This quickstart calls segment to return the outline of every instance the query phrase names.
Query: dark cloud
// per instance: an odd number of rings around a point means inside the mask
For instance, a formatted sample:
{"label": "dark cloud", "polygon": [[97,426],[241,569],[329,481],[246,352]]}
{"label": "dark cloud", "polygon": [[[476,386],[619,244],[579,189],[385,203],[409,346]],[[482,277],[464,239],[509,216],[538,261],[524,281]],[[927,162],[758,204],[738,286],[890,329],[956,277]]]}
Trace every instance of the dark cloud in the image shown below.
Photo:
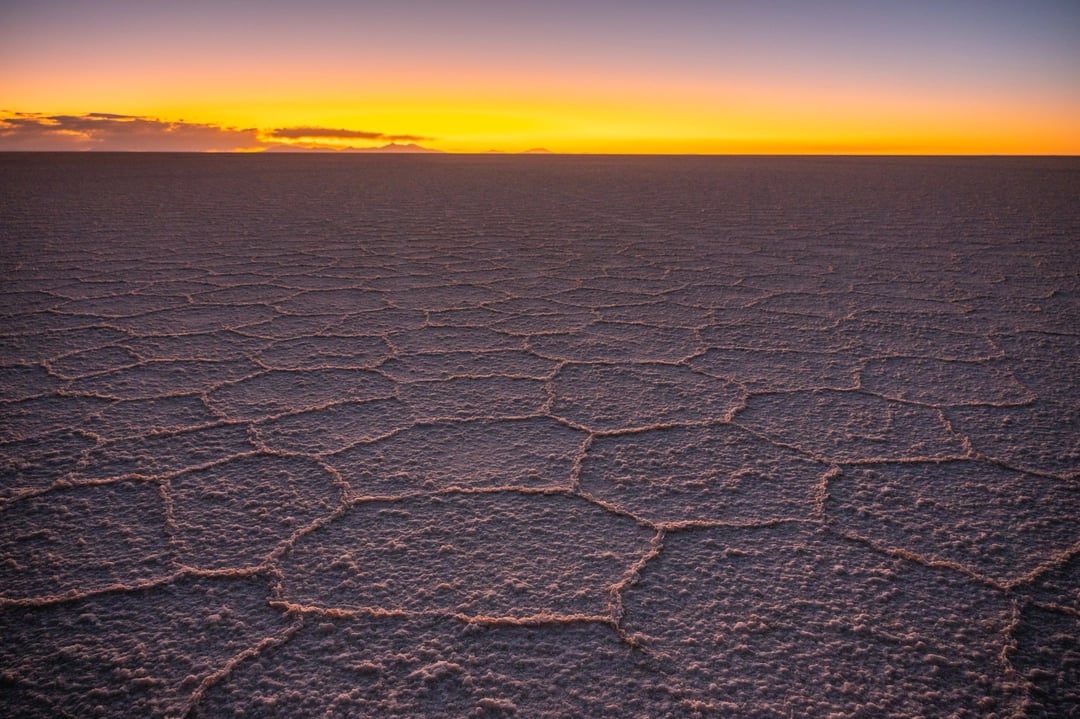
{"label": "dark cloud", "polygon": [[392,142],[423,142],[433,140],[434,138],[422,136],[403,134],[394,134],[392,135],[383,135],[382,139]]}
{"label": "dark cloud", "polygon": [[322,150],[342,150],[341,145],[325,144],[327,140],[341,139],[389,142],[417,142],[432,139],[414,135],[304,126],[280,128],[265,133],[253,128],[231,128],[210,124],[162,120],[157,118],[113,113],[93,112],[78,115],[30,113],[0,114],[0,150],[64,151],[69,150],[126,151],[224,151],[298,148],[291,141],[301,141],[299,146]]}
{"label": "dark cloud", "polygon": [[432,138],[413,135],[399,134],[388,134],[381,132],[303,126],[299,127],[278,128],[269,133],[268,137],[279,139],[331,139],[335,138],[348,139],[364,139],[388,141],[392,142],[401,141],[415,142],[428,140]]}
{"label": "dark cloud", "polygon": [[42,123],[40,119],[22,116],[16,116],[7,118],[0,118],[0,135],[9,130],[18,130],[22,128],[38,128]]}
{"label": "dark cloud", "polygon": [[210,124],[165,121],[156,118],[106,113],[89,113],[81,115],[49,115],[30,113],[19,113],[6,117],[0,117],[0,150],[30,150],[53,151],[75,150],[124,151],[228,151],[258,149],[264,146],[255,129],[228,128]]}
{"label": "dark cloud", "polygon": [[354,138],[378,140],[384,137],[383,133],[363,131],[315,127],[291,127],[287,128],[278,128],[269,133],[269,137],[284,139],[325,138]]}

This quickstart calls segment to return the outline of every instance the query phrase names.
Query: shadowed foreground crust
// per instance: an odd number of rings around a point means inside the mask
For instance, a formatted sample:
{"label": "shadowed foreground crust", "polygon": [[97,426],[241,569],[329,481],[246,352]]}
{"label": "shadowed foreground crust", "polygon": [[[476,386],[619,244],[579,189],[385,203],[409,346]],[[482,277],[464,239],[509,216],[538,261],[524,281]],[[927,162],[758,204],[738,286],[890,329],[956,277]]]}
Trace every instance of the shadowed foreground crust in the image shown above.
{"label": "shadowed foreground crust", "polygon": [[1074,160],[1006,159],[7,156],[0,161],[0,350],[0,713],[20,717],[1071,717],[1080,703],[1080,393],[1079,168]]}

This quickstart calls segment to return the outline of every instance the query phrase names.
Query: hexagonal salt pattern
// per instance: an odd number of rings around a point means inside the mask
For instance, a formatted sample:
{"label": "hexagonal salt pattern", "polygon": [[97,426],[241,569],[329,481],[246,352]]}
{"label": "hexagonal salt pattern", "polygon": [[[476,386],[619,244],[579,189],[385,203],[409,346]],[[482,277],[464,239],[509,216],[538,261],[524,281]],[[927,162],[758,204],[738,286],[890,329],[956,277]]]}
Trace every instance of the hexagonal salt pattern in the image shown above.
{"label": "hexagonal salt pattern", "polygon": [[1080,296],[1078,175],[1072,159],[737,158],[40,156],[9,155],[1,169],[0,219],[0,715],[26,717],[601,717],[637,719],[727,717],[1069,717],[1077,704],[1080,595]]}

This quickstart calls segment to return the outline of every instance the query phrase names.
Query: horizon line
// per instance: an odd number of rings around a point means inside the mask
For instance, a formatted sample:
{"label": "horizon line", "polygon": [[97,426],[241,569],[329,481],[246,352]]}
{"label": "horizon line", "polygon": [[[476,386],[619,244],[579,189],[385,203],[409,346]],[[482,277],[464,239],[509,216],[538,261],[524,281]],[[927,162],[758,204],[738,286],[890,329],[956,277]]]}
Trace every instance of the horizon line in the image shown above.
{"label": "horizon line", "polygon": [[572,157],[832,157],[868,158],[881,157],[904,158],[1080,158],[1080,154],[1044,153],[969,153],[871,152],[768,152],[694,153],[620,152],[500,151],[481,151],[469,152],[442,150],[406,151],[385,150],[376,152],[332,150],[233,150],[229,151],[213,150],[128,150],[120,149],[98,150],[92,149],[70,150],[0,149],[0,155],[16,154],[23,155],[46,154],[81,155],[193,155],[269,156],[292,155],[312,156],[377,157],[387,156],[434,157],[442,155],[483,157],[516,156],[547,157],[555,156]]}

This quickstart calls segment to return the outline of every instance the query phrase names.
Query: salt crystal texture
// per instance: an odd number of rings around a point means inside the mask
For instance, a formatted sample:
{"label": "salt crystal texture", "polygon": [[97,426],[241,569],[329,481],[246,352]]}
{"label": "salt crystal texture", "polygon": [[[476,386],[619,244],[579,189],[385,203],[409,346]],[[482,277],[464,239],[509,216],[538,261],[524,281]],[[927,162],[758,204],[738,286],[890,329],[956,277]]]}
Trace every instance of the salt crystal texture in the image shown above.
{"label": "salt crystal texture", "polygon": [[0,713],[6,716],[185,717],[1066,717],[1080,707],[1080,252],[1080,164],[1068,158],[821,158],[59,155],[0,155],[0,539]]}

